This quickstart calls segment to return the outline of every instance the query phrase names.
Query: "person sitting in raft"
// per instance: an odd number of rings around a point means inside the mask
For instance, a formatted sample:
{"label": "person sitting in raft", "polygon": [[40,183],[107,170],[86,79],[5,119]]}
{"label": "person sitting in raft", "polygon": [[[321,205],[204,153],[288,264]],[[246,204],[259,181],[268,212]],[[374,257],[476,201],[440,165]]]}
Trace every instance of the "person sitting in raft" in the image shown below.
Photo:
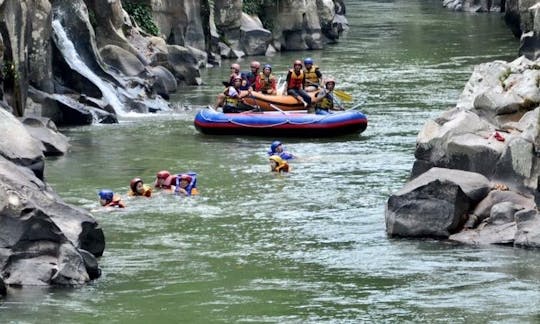
{"label": "person sitting in raft", "polygon": [[[228,81],[223,81],[223,85],[228,88],[229,87],[234,85],[234,78],[238,77],[239,75],[242,79],[242,83],[247,82],[246,79],[246,75],[242,72],[240,70],[240,65],[237,63],[233,63],[230,68],[231,72],[230,76]],[[218,94],[215,107],[218,108],[223,106],[225,102],[225,94],[223,93],[219,93],[221,94]]]}
{"label": "person sitting in raft", "polygon": [[289,172],[290,168],[288,163],[280,157],[277,155],[273,155],[269,157],[271,171],[274,172],[280,173],[285,172]]}
{"label": "person sitting in raft", "polygon": [[314,65],[313,59],[308,57],[304,61],[304,73],[307,86],[306,86],[305,90],[309,92],[316,91],[320,87],[322,79],[322,74],[320,71],[318,66]]}
{"label": "person sitting in raft", "polygon": [[270,147],[270,150],[267,152],[269,156],[278,155],[281,159],[286,160],[290,160],[295,158],[296,157],[292,154],[288,152],[284,151],[284,148],[282,142],[275,140],[277,141],[273,141]]}
{"label": "person sitting in raft", "polygon": [[315,99],[315,110],[316,114],[323,115],[330,114],[332,110],[344,110],[341,104],[334,105],[334,102],[337,102],[334,97],[333,92],[335,85],[335,81],[332,77],[325,80],[325,88],[320,91]]}
{"label": "person sitting in raft", "polygon": [[259,73],[256,80],[255,87],[255,91],[260,92],[264,94],[271,95],[277,95],[277,82],[275,77],[272,73],[272,66],[268,64],[263,66],[263,71]]}
{"label": "person sitting in raft", "polygon": [[224,92],[225,98],[225,102],[223,106],[223,113],[238,113],[246,110],[241,107],[240,105],[244,97],[251,95],[251,90],[242,93],[240,88],[242,83],[242,78],[238,76],[234,78],[234,85],[228,88]]}
{"label": "person sitting in raft", "polygon": [[250,71],[245,74],[246,76],[246,84],[241,86],[241,90],[249,90],[247,89],[255,90],[256,80],[259,74],[260,64],[258,61],[252,61],[250,65]]}
{"label": "person sitting in raft", "polygon": [[303,103],[304,107],[309,109],[311,106],[311,97],[304,91],[305,85],[305,77],[304,73],[302,69],[302,63],[299,59],[293,62],[293,69],[289,69],[286,80],[286,90],[283,95],[290,95],[296,98],[298,101]]}
{"label": "person sitting in raft", "polygon": [[101,189],[98,194],[101,206],[106,207],[112,207],[125,208],[125,205],[121,199],[119,195],[113,194],[115,193],[111,190],[107,189]]}
{"label": "person sitting in raft", "polygon": [[179,174],[176,179],[176,185],[174,189],[174,193],[178,195],[189,196],[196,195],[200,194],[197,188],[197,182],[196,173],[187,173],[185,174]]}
{"label": "person sitting in raft", "polygon": [[152,190],[150,186],[144,184],[142,179],[138,177],[136,177],[130,181],[130,190],[128,193],[129,196],[140,196],[151,197],[152,193]]}

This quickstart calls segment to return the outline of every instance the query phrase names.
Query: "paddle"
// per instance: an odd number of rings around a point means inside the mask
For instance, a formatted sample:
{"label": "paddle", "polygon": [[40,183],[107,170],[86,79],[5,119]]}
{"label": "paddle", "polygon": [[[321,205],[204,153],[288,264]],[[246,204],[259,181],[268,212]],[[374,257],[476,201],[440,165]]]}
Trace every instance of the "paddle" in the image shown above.
{"label": "paddle", "polygon": [[282,113],[283,114],[287,115],[288,114],[273,104],[269,104],[270,107]]}
{"label": "paddle", "polygon": [[[333,92],[337,98],[338,97],[341,100],[347,102],[349,102],[353,100],[353,96],[350,94],[342,90],[336,89],[334,89]],[[308,80],[305,81],[309,83],[310,84],[319,87],[323,87],[320,85]]]}

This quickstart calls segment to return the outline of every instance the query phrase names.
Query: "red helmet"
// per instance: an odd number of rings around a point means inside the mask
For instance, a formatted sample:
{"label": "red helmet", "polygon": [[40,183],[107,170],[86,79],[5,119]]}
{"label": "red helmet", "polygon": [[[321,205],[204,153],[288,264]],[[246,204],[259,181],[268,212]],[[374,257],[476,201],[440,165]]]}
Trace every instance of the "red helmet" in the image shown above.
{"label": "red helmet", "polygon": [[260,68],[260,63],[257,61],[252,61],[250,65],[251,68],[258,68],[256,69]]}
{"label": "red helmet", "polygon": [[156,175],[157,178],[160,179],[167,179],[170,175],[169,171],[165,170],[161,170],[163,171],[159,171]]}
{"label": "red helmet", "polygon": [[135,178],[133,178],[130,182],[130,187],[133,192],[136,192],[136,187],[139,182],[143,183],[143,180],[141,178],[137,177]]}
{"label": "red helmet", "polygon": [[233,80],[233,82],[237,81],[238,80],[242,81],[243,80],[241,76],[239,75],[235,75],[237,76],[234,76],[232,80]]}
{"label": "red helmet", "polygon": [[295,60],[293,64],[293,66],[299,66],[297,65],[302,66],[302,62],[299,60]]}
{"label": "red helmet", "polygon": [[185,180],[189,182],[193,181],[192,180],[192,177],[190,175],[186,174],[181,174],[180,177],[180,182],[181,180]]}

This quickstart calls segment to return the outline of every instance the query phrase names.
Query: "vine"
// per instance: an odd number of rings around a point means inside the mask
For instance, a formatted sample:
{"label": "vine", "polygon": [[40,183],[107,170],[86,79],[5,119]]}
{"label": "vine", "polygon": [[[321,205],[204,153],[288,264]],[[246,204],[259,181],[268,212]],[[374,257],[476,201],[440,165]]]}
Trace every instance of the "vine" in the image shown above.
{"label": "vine", "polygon": [[159,33],[159,29],[153,20],[152,15],[152,10],[149,5],[127,1],[123,0],[122,5],[126,11],[144,31],[152,35],[157,36]]}

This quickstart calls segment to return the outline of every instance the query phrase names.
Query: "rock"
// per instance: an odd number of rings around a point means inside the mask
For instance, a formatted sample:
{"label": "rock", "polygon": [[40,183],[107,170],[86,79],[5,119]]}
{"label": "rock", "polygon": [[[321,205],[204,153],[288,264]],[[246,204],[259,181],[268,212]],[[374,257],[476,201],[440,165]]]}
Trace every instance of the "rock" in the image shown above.
{"label": "rock", "polygon": [[387,203],[385,213],[387,233],[391,236],[414,237],[434,237],[445,238],[461,229],[466,220],[467,213],[471,206],[485,197],[489,189],[489,183],[488,179],[477,173],[456,170],[433,168],[409,182],[405,186],[390,197]]}
{"label": "rock", "polygon": [[535,248],[540,248],[540,216],[537,210],[533,209],[528,209],[517,212],[515,216],[516,220],[517,232],[515,238],[514,244],[518,247]]}
{"label": "rock", "polygon": [[43,151],[45,151],[44,145],[39,141],[31,136],[24,126],[10,113],[0,108],[0,129],[2,132],[2,136],[0,136],[0,156],[19,165],[27,167],[34,172],[37,177],[42,180],[44,171],[44,160]]}
{"label": "rock", "polygon": [[272,33],[268,30],[264,29],[262,24],[258,17],[253,17],[243,13],[241,20],[241,27],[240,44],[242,45],[242,49],[245,54],[249,56],[258,55],[264,55],[272,39]]}
{"label": "rock", "polygon": [[164,66],[175,75],[176,79],[185,84],[190,85],[197,85],[200,79],[200,75],[197,58],[187,48],[175,45],[170,45],[168,48],[168,62],[169,66]]}
{"label": "rock", "polygon": [[105,246],[105,242],[102,230],[88,212],[65,204],[49,187],[37,178],[27,169],[0,158],[0,262],[1,276],[7,285],[80,285],[91,279],[86,269],[84,261],[79,249],[86,250],[96,257],[102,255]]}
{"label": "rock", "polygon": [[127,76],[137,76],[142,74],[146,70],[145,66],[135,55],[130,52],[125,50],[118,46],[112,45],[107,45],[101,48],[99,52],[104,62],[104,63],[117,70],[121,73]]}
{"label": "rock", "polygon": [[0,278],[0,297],[6,296],[7,294],[7,290],[4,282],[1,276]]}
{"label": "rock", "polygon": [[68,150],[70,145],[67,137],[59,132],[54,123],[51,119],[40,117],[24,117],[20,120],[31,136],[43,143],[45,149],[43,152],[45,156],[64,155]]}
{"label": "rock", "polygon": [[492,212],[492,208],[496,205],[503,203],[510,203],[518,209],[528,209],[535,208],[535,205],[533,197],[527,197],[513,191],[506,191],[492,190],[483,200],[479,202],[473,210],[472,214],[475,215],[477,220],[476,223],[477,224],[486,219],[490,216]]}
{"label": "rock", "polygon": [[515,222],[498,225],[489,225],[481,229],[469,230],[463,231],[449,236],[449,240],[465,244],[474,245],[487,245],[492,244],[507,245],[511,245],[513,244],[516,232],[516,227]]}
{"label": "rock", "polygon": [[154,67],[149,67],[150,72],[153,76],[155,80],[153,86],[154,91],[158,94],[165,98],[168,98],[170,93],[174,93],[177,89],[178,85],[176,80],[173,74],[163,66],[156,66]]}

